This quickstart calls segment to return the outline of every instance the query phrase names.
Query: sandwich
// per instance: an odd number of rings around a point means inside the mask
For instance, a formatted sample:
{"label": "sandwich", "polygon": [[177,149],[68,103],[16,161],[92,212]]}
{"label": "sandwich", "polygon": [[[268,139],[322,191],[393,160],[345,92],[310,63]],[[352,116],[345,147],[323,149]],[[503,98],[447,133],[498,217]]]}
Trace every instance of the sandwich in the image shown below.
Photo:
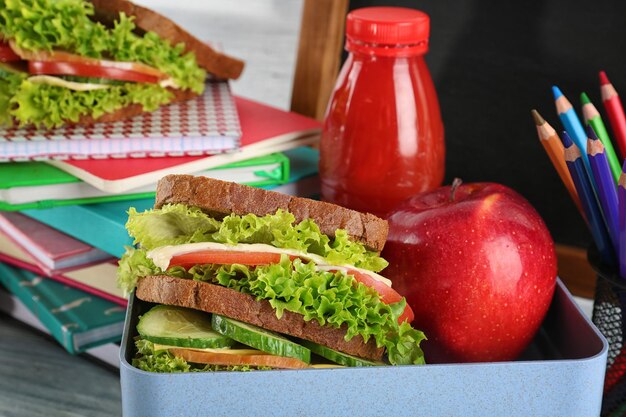
{"label": "sandwich", "polygon": [[154,307],[140,318],[138,326],[137,353],[134,364],[142,369],[153,371],[289,368],[330,365],[354,366],[423,364],[425,360],[419,343],[425,338],[422,332],[411,327],[413,314],[405,299],[392,288],[389,280],[378,274],[388,263],[379,256],[387,236],[388,222],[370,214],[362,213],[331,204],[199,176],[169,175],[158,181],[154,209],[138,212],[131,207],[126,226],[136,245],[127,249],[118,267],[118,286]]}
{"label": "sandwich", "polygon": [[0,0],[0,125],[7,126],[13,125],[52,128],[68,124],[87,124],[120,120],[155,110],[163,105],[192,98],[204,92],[207,74],[220,79],[233,79],[239,76],[243,68],[243,62],[218,52],[192,36],[170,20],[152,11],[125,0]]}

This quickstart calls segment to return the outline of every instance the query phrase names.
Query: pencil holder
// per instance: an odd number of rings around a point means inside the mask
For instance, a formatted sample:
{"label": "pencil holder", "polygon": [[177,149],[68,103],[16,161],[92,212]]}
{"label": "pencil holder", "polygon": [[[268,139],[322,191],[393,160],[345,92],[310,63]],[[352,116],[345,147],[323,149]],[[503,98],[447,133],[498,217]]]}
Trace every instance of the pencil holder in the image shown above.
{"label": "pencil holder", "polygon": [[608,341],[609,345],[607,360],[602,408],[602,416],[626,416],[626,280],[621,278],[616,267],[612,267],[602,263],[596,247],[591,247],[588,251],[588,260],[597,274],[592,321]]}

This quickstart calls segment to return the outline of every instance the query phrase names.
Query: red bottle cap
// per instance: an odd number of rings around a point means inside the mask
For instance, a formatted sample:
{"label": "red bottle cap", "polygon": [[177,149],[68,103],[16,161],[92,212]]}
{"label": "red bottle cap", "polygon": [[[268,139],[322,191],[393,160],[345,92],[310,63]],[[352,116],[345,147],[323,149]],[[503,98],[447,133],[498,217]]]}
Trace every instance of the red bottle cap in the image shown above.
{"label": "red bottle cap", "polygon": [[430,26],[429,16],[425,13],[414,9],[397,7],[369,7],[353,10],[348,14],[346,24],[346,49],[349,51],[381,56],[406,56],[424,54],[428,49],[428,42]]}

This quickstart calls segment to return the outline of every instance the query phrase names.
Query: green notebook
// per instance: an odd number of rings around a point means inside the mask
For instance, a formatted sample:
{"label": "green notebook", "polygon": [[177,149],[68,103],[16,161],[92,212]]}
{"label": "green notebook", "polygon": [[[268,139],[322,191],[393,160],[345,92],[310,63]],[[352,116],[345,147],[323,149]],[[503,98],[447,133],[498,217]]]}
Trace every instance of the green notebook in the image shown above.
{"label": "green notebook", "polygon": [[90,348],[121,340],[126,309],[116,304],[80,290],[66,286],[50,279],[40,277],[34,273],[0,263],[0,282],[7,290],[18,298],[41,322],[60,344],[64,346],[67,351],[73,354],[80,353]]}
{"label": "green notebook", "polygon": [[[124,194],[110,194],[100,190],[64,171],[42,162],[14,162],[12,163],[0,163],[0,210],[11,211],[38,208],[49,208],[58,206],[97,203],[154,197],[156,183]],[[270,186],[284,184],[289,180],[289,160],[282,152],[272,154],[232,163],[200,172],[195,174],[256,186]]]}

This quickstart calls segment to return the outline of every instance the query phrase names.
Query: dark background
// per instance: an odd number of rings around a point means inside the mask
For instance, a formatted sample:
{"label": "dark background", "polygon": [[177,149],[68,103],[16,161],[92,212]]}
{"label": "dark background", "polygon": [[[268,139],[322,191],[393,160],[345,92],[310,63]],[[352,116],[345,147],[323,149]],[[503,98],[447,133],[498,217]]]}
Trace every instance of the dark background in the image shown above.
{"label": "dark background", "polygon": [[598,71],[605,70],[616,89],[626,97],[626,1],[606,1],[529,0],[525,1],[467,0],[412,1],[374,1],[352,0],[350,9],[376,5],[389,5],[409,7],[424,11],[431,16],[430,51],[426,57],[439,97],[446,138],[446,184],[450,183],[455,176],[466,182],[487,181],[498,182],[511,187],[528,199],[541,214],[557,243],[586,247],[592,241],[586,227],[539,142],[530,112],[534,107],[558,132],[562,130],[554,105],[551,86],[558,85],[580,114],[580,93],[585,91],[601,113],[610,131],[600,98]]}

